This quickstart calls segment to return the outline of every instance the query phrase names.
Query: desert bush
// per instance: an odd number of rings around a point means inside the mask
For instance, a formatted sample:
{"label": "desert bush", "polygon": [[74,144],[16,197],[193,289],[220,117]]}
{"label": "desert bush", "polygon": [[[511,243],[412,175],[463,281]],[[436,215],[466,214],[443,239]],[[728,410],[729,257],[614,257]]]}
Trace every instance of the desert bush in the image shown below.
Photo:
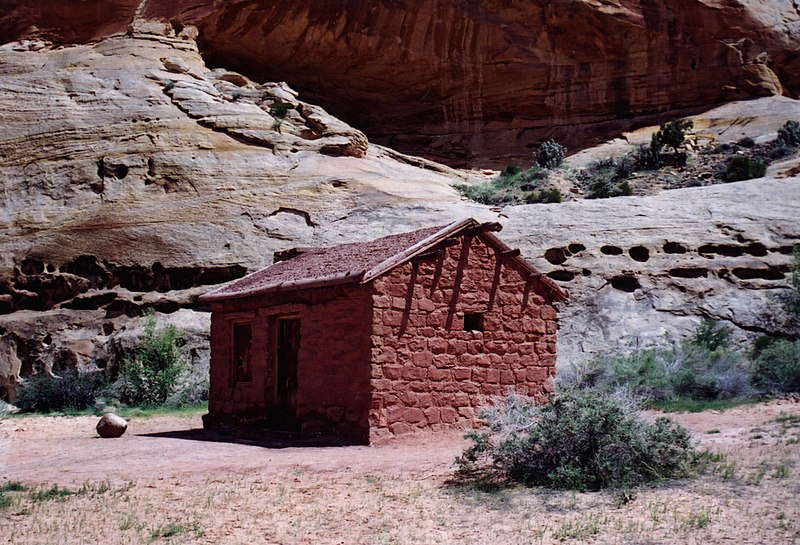
{"label": "desert bush", "polygon": [[550,139],[540,145],[537,151],[534,155],[534,163],[540,167],[550,169],[559,167],[564,161],[566,154],[566,148],[555,141]]}
{"label": "desert bush", "polygon": [[752,148],[756,145],[754,140],[750,137],[743,137],[743,138],[737,141],[737,145],[741,147],[748,148]]}
{"label": "desert bush", "polygon": [[629,196],[633,194],[633,189],[627,181],[615,182],[615,179],[596,179],[589,187],[585,195],[587,199],[597,199],[610,198],[622,196]]}
{"label": "desert bush", "polygon": [[562,489],[593,490],[611,487],[625,487],[644,482],[688,474],[694,455],[688,431],[665,418],[658,418],[653,425],[643,420],[631,399],[623,396],[610,396],[594,390],[562,390],[555,393],[545,406],[536,407],[532,401],[512,394],[481,413],[487,429],[468,433],[467,438],[473,441],[455,461],[462,475],[485,475],[508,479],[530,485],[538,485]]}
{"label": "desert bush", "polygon": [[788,156],[792,154],[794,149],[781,143],[776,141],[766,152],[769,159],[774,160],[778,160]]}
{"label": "desert bush", "polygon": [[525,200],[527,204],[542,203],[558,203],[562,202],[562,194],[558,188],[550,188],[532,192],[525,196]]}
{"label": "desert bush", "polygon": [[660,144],[672,148],[675,153],[677,153],[685,138],[685,132],[693,127],[693,121],[685,119],[678,119],[662,124],[656,134],[656,141]]}
{"label": "desert bush", "polygon": [[10,404],[3,400],[0,400],[0,420],[12,414],[16,408]]}
{"label": "desert bush", "polygon": [[109,386],[103,374],[99,372],[91,372],[83,373],[76,370],[67,370],[58,377],[47,374],[32,375],[19,385],[18,392],[17,407],[24,412],[41,412],[45,413],[72,410],[80,411],[94,407],[96,400],[107,393]]}
{"label": "desert bush", "polygon": [[115,389],[120,401],[128,405],[145,406],[155,406],[164,404],[169,396],[174,392],[177,380],[185,366],[181,353],[184,336],[173,324],[157,330],[157,321],[152,313],[145,318],[143,335],[138,346],[123,360],[119,379],[115,385]]}
{"label": "desert bush", "polygon": [[779,304],[786,318],[787,326],[791,328],[800,328],[800,245],[795,245],[793,249],[793,259],[790,267],[789,288],[777,296]]}
{"label": "desert bush", "polygon": [[637,171],[638,170],[656,170],[662,166],[662,159],[660,149],[661,147],[658,138],[658,133],[652,134],[650,146],[642,144],[634,153],[634,158]]}
{"label": "desert bush", "polygon": [[186,366],[183,372],[178,376],[174,390],[167,398],[164,404],[169,407],[181,407],[194,406],[208,402],[209,384],[209,367],[207,363],[206,365],[200,365]]}
{"label": "desert bush", "polygon": [[728,182],[732,182],[745,180],[762,177],[766,174],[767,163],[762,159],[758,158],[752,158],[742,155],[735,155],[726,161],[722,178]]}
{"label": "desert bush", "polygon": [[559,383],[570,388],[588,388],[612,394],[619,391],[626,391],[649,404],[681,399],[710,400],[739,398],[753,393],[748,362],[741,352],[730,348],[730,329],[710,322],[704,322],[696,331],[692,338],[679,343],[633,350],[619,354],[600,355],[586,362],[573,365],[559,376]]}
{"label": "desert bush", "polygon": [[800,340],[778,339],[761,349],[755,360],[752,376],[753,385],[770,393],[800,393]]}
{"label": "desert bush", "polygon": [[514,163],[507,163],[501,170],[500,176],[506,178],[510,178],[519,174],[522,172],[522,168]]}
{"label": "desert bush", "polygon": [[626,156],[619,158],[610,157],[590,163],[586,168],[579,173],[578,178],[585,190],[585,198],[590,199],[597,199],[631,195],[633,191],[631,185],[624,179],[631,175],[635,168],[635,159]]}
{"label": "desert bush", "polygon": [[698,327],[692,337],[691,342],[700,347],[712,351],[726,348],[730,345],[732,330],[730,326],[724,325],[714,321],[706,319]]}
{"label": "desert bush", "polygon": [[785,123],[782,127],[778,129],[777,143],[790,147],[796,147],[800,146],[800,122],[791,120]]}
{"label": "desert bush", "polygon": [[292,107],[284,103],[276,102],[269,108],[269,113],[274,117],[279,120],[285,119],[289,111]]}
{"label": "desert bush", "polygon": [[532,167],[523,171],[511,162],[504,167],[499,176],[491,180],[473,185],[460,184],[453,187],[467,198],[476,202],[489,205],[500,205],[515,202],[522,202],[525,198],[525,193],[532,190],[548,177],[548,171],[537,166]]}

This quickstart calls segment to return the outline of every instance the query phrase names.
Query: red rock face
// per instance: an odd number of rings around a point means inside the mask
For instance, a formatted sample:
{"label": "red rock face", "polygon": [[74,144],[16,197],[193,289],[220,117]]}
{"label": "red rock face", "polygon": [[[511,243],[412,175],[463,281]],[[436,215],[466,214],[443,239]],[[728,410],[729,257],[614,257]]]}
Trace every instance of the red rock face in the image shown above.
{"label": "red rock face", "polygon": [[[456,164],[499,164],[511,158],[525,158],[543,138],[554,137],[575,149],[639,123],[677,115],[676,111],[697,109],[734,99],[777,93],[795,96],[800,92],[800,14],[786,1],[745,2],[741,0],[626,0],[554,2],[510,0],[442,2],[421,0],[319,2],[315,0],[229,0],[225,2],[150,0],[141,15],[199,27],[199,43],[209,63],[237,70],[262,81],[284,80],[303,92],[304,99],[321,104],[334,114],[367,133],[373,141]],[[3,35],[22,34],[31,23],[68,41],[96,37],[102,29],[90,33],[91,17],[100,8],[59,10],[58,24],[53,23],[57,2],[38,1],[38,9],[16,8],[0,24]],[[128,3],[116,0],[104,9],[118,16],[131,11]],[[118,29],[120,25],[104,23],[101,28]]]}

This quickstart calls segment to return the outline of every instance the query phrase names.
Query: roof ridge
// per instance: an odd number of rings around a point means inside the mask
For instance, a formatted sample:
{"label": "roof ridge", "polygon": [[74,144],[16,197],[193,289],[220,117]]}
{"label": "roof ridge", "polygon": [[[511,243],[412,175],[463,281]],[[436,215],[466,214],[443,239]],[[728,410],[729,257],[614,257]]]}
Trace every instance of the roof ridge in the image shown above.
{"label": "roof ridge", "polygon": [[363,277],[361,283],[367,283],[416,255],[428,249],[433,245],[451,236],[466,227],[479,224],[474,218],[466,218],[444,226],[443,228],[415,244],[405,250],[386,259],[365,272]]}

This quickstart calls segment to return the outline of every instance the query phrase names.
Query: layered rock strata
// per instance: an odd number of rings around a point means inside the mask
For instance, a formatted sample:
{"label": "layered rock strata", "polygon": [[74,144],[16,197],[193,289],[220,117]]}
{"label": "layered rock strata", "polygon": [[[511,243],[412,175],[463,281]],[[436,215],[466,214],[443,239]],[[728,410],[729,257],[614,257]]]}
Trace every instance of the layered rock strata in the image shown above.
{"label": "layered rock strata", "polygon": [[62,2],[43,0],[22,3],[6,0],[6,15],[0,19],[0,40],[41,37],[60,43],[83,43],[134,29],[137,19],[164,21],[179,29],[191,24],[198,28],[201,51],[211,65],[236,70],[258,81],[286,81],[338,117],[366,132],[376,142],[455,164],[501,164],[509,159],[528,160],[531,147],[552,136],[574,149],[602,139],[625,128],[739,98],[777,94],[798,97],[800,87],[800,8],[789,0],[686,0],[663,2],[636,0],[584,0],[559,3],[523,0],[439,2],[432,0],[321,2],[314,0],[229,0],[225,1],[197,0],[113,0],[97,5],[77,0]]}

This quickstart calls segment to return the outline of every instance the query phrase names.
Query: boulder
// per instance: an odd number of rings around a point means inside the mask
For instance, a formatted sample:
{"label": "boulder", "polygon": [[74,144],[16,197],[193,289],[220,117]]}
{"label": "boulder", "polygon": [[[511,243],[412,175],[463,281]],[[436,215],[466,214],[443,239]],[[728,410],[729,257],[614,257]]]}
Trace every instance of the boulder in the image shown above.
{"label": "boulder", "polygon": [[109,413],[104,415],[99,421],[96,427],[97,433],[103,438],[117,438],[123,435],[127,429],[128,425],[127,421],[117,415]]}

